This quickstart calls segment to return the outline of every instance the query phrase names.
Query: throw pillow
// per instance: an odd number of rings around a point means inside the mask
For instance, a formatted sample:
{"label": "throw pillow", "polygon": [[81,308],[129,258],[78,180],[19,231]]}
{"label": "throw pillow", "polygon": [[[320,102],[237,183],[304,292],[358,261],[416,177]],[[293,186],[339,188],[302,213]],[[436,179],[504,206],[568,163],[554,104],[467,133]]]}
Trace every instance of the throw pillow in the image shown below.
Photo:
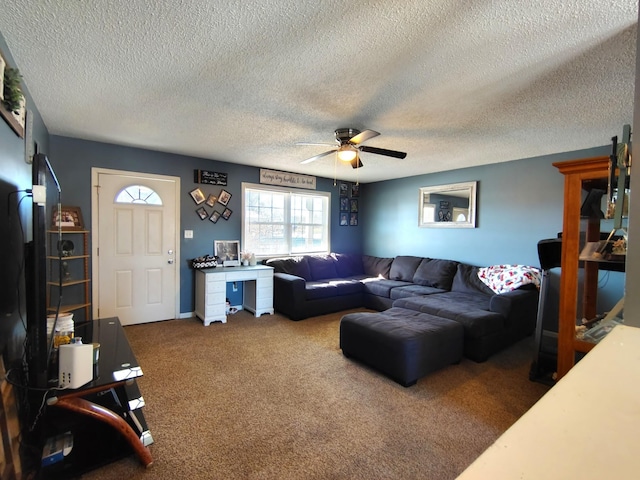
{"label": "throw pillow", "polygon": [[451,260],[424,258],[418,267],[413,277],[413,283],[421,285],[450,290],[457,270],[458,262]]}
{"label": "throw pillow", "polygon": [[423,259],[422,257],[408,256],[397,256],[393,261],[391,265],[389,279],[412,282],[416,270]]}

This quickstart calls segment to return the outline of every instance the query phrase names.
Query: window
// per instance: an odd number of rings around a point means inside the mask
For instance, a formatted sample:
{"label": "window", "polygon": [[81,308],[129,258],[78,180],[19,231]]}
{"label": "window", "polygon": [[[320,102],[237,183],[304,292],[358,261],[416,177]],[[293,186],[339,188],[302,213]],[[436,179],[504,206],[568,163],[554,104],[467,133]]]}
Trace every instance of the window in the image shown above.
{"label": "window", "polygon": [[329,252],[329,219],[330,193],[305,190],[293,190],[271,186],[243,183],[243,225],[242,246],[243,250],[252,252],[257,256],[298,255],[313,253]]}
{"label": "window", "polygon": [[153,190],[145,186],[139,185],[132,185],[123,189],[116,195],[115,202],[118,203],[124,203],[128,204],[132,203],[137,204],[158,205],[162,205],[162,201],[158,194]]}

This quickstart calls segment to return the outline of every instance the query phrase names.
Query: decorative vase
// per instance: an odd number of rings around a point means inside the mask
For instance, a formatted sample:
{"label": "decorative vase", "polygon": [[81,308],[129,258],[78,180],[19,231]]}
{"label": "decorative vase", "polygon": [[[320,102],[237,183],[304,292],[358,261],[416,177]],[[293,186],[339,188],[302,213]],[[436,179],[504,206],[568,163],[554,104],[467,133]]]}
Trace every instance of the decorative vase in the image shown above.
{"label": "decorative vase", "polygon": [[243,266],[248,266],[249,264],[249,260],[243,260],[242,262]]}
{"label": "decorative vase", "polygon": [[252,266],[256,266],[257,263],[256,260],[255,254],[252,254],[250,259],[249,261],[249,265]]}

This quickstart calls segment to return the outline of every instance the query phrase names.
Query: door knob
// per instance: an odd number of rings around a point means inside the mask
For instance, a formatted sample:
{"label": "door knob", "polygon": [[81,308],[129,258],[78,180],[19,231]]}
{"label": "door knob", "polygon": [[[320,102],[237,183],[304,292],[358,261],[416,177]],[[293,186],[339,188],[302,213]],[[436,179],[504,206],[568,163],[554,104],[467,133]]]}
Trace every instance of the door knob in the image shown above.
{"label": "door knob", "polygon": [[173,264],[174,262],[174,258],[173,260],[172,258],[168,260],[168,264]]}

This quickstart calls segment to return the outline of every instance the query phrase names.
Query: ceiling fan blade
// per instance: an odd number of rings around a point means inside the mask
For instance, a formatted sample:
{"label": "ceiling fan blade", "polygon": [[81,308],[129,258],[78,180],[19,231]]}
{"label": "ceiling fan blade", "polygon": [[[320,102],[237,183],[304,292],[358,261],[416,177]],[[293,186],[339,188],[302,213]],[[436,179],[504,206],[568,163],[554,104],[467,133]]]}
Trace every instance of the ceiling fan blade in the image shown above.
{"label": "ceiling fan blade", "polygon": [[353,144],[359,144],[369,139],[377,136],[381,134],[380,133],[372,130],[364,130],[350,139],[349,142]]}
{"label": "ceiling fan blade", "polygon": [[404,159],[407,155],[407,153],[398,151],[383,149],[374,147],[366,146],[361,146],[357,148],[361,151],[371,153],[388,156],[396,158]]}
{"label": "ceiling fan blade", "polygon": [[333,149],[335,150],[330,150],[314,156],[302,161],[301,164],[306,164],[310,163],[330,154],[334,153],[337,149]]}
{"label": "ceiling fan blade", "polygon": [[357,157],[349,163],[351,164],[351,165],[354,169],[363,167],[363,165],[359,157]]}

